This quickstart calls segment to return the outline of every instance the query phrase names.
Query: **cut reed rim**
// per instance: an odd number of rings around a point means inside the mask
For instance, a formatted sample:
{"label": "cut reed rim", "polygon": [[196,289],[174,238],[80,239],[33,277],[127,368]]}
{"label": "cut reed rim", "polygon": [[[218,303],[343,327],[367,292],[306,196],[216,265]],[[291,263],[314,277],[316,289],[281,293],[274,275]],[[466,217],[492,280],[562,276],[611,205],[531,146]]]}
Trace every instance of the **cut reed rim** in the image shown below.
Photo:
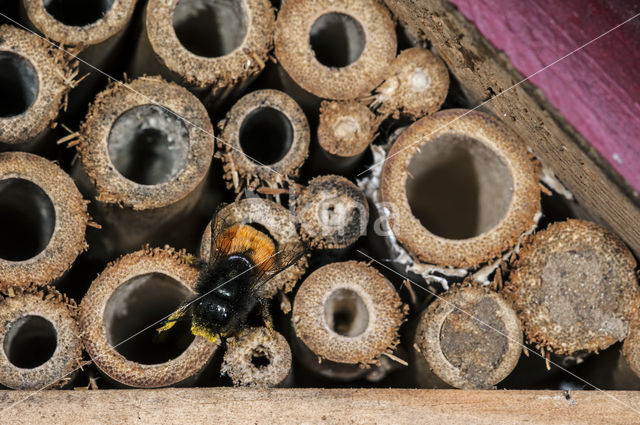
{"label": "cut reed rim", "polygon": [[491,388],[507,377],[514,370],[522,351],[522,327],[515,312],[507,302],[498,294],[482,287],[456,287],[445,293],[428,307],[421,316],[416,331],[415,344],[419,351],[418,355],[427,362],[430,371],[447,384],[457,388]]}
{"label": "cut reed rim", "polygon": [[317,177],[309,181],[308,185],[295,200],[296,217],[300,223],[300,233],[303,239],[309,247],[323,249],[340,249],[348,247],[366,232],[369,216],[368,202],[363,192],[354,184],[344,177],[333,175]]}
{"label": "cut reed rim", "polygon": [[297,292],[294,302],[292,320],[296,334],[301,341],[320,358],[340,363],[355,364],[373,364],[382,353],[390,353],[399,341],[398,331],[406,314],[406,309],[392,285],[380,272],[364,263],[351,261],[328,264],[311,273],[304,281]]}
{"label": "cut reed rim", "polygon": [[197,268],[184,262],[184,254],[168,249],[145,249],[122,257],[109,265],[92,284],[82,301],[79,311],[79,323],[83,331],[82,337],[86,350],[98,367],[109,377],[126,386],[143,388],[160,387],[173,385],[195,376],[207,363],[219,345],[211,343],[199,336],[194,338],[190,333],[188,324],[161,335],[156,332],[157,326],[152,326],[146,331],[126,341],[130,337],[173,312],[187,298],[193,295],[199,272]]}
{"label": "cut reed rim", "polygon": [[48,38],[60,44],[71,46],[88,46],[97,44],[110,38],[125,28],[130,20],[136,4],[136,0],[22,0],[22,4],[27,14],[29,21],[42,33]]}
{"label": "cut reed rim", "polygon": [[380,123],[375,114],[365,105],[357,101],[349,101],[343,102],[339,101],[325,102],[321,103],[318,133],[318,141],[323,150],[332,155],[343,158],[355,157],[363,153],[373,140]]}
{"label": "cut reed rim", "polygon": [[318,0],[311,2],[303,0],[291,0],[283,3],[276,22],[275,41],[275,53],[280,63],[289,75],[300,87],[321,98],[346,100],[367,94],[381,82],[396,54],[397,43],[394,25],[390,13],[379,0]]}
{"label": "cut reed rim", "polygon": [[447,97],[449,86],[449,75],[447,67],[439,57],[424,48],[416,47],[402,51],[391,65],[389,73],[384,82],[376,89],[373,97],[377,112],[383,115],[405,116],[416,119],[438,111]]}
{"label": "cut reed rim", "polygon": [[[227,205],[218,212],[218,223],[224,229],[236,224],[246,224],[258,226],[262,231],[266,230],[274,242],[277,251],[294,252],[302,252],[303,246],[296,228],[294,217],[282,206],[274,202],[260,198],[248,198]],[[260,288],[259,295],[264,298],[272,298],[278,291],[291,292],[299,279],[305,272],[307,265],[306,257],[302,257],[294,264],[272,278]],[[200,256],[204,261],[208,261],[211,253],[211,221],[207,226],[203,234],[200,246]]]}
{"label": "cut reed rim", "polygon": [[[275,16],[269,0],[241,0],[237,2],[205,0],[194,5],[176,0],[150,0],[146,10],[146,32],[152,48],[159,59],[169,70],[179,75],[189,84],[199,87],[227,87],[258,73],[263,69],[273,44],[273,34],[275,23]],[[204,20],[202,16],[208,16],[210,20]]]}
{"label": "cut reed rim", "polygon": [[306,116],[297,103],[285,93],[275,90],[266,89],[252,92],[241,98],[231,109],[224,120],[219,124],[222,129],[221,139],[226,143],[218,142],[218,147],[224,151],[222,155],[223,165],[228,187],[233,187],[237,192],[246,187],[254,190],[260,182],[272,185],[286,178],[295,177],[308,155],[310,134]]}
{"label": "cut reed rim", "polygon": [[63,296],[55,292],[39,293],[23,293],[0,301],[0,384],[16,390],[39,390],[44,387],[55,388],[64,386],[73,378],[72,373],[82,362],[82,345],[78,336],[80,332],[71,309]]}
{"label": "cut reed rim", "polygon": [[524,244],[519,254],[519,258],[503,290],[506,297],[512,301],[521,319],[528,339],[535,344],[560,355],[567,355],[582,351],[597,352],[625,338],[629,331],[630,323],[637,313],[637,309],[640,304],[640,292],[634,269],[637,263],[630,251],[615,234],[593,223],[574,219],[563,222],[554,223]]}
{"label": "cut reed rim", "polygon": [[227,342],[227,348],[221,368],[221,373],[228,375],[235,386],[274,387],[282,384],[291,372],[292,358],[291,352],[288,342],[280,333],[262,328],[252,328],[244,331],[237,337],[230,338]]}
{"label": "cut reed rim", "polygon": [[472,267],[489,261],[515,245],[522,234],[532,229],[540,209],[540,194],[536,168],[524,144],[509,128],[496,118],[480,112],[463,110],[446,110],[424,118],[407,128],[393,145],[382,170],[380,192],[382,201],[389,207],[391,228],[397,239],[417,261],[441,266]]}
{"label": "cut reed rim", "polygon": [[67,62],[60,53],[45,41],[32,34],[9,25],[0,25],[0,93],[0,143],[15,144],[30,141],[47,129],[59,114],[64,96],[70,88],[65,79],[70,70]]}
{"label": "cut reed rim", "polygon": [[88,221],[87,205],[71,178],[60,168],[46,159],[32,154],[19,152],[5,152],[0,155],[0,227],[3,237],[0,247],[0,292],[12,286],[26,287],[32,284],[40,286],[53,282],[69,269],[77,257],[87,246],[85,240],[85,232]]}
{"label": "cut reed rim", "polygon": [[132,82],[126,87],[114,84],[98,95],[81,127],[78,151],[84,169],[95,187],[98,200],[105,203],[122,205],[138,210],[154,209],[174,204],[186,197],[203,181],[210,166],[214,150],[213,129],[207,111],[198,99],[184,88],[156,77],[142,77]]}

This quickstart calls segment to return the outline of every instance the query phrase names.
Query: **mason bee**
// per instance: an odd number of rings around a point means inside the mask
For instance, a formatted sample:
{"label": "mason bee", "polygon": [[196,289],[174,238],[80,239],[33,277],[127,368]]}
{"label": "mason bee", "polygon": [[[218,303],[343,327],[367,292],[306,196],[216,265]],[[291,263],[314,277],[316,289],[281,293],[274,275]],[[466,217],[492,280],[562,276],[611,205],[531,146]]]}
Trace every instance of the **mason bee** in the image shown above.
{"label": "mason bee", "polygon": [[204,337],[213,342],[222,337],[234,335],[246,327],[250,313],[260,304],[263,309],[263,318],[269,321],[266,301],[258,295],[258,290],[273,277],[299,260],[304,254],[304,249],[300,247],[299,252],[280,250],[275,240],[265,231],[252,224],[236,224],[226,227],[219,221],[217,214],[212,223],[210,258],[208,262],[201,260],[194,261],[201,269],[195,289],[196,294],[192,300],[188,300],[165,320],[157,331],[162,332],[172,328],[178,321],[191,321],[191,331],[194,335]]}

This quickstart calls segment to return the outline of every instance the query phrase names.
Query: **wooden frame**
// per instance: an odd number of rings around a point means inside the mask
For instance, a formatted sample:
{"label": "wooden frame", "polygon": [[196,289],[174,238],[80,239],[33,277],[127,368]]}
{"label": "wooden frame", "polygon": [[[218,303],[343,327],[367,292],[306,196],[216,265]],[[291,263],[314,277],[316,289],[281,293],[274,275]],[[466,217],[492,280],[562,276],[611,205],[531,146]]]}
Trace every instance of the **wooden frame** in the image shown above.
{"label": "wooden frame", "polygon": [[[486,391],[385,389],[310,389],[170,388],[154,390],[44,391],[0,414],[0,422],[5,425],[14,424],[55,423],[74,424],[137,424],[141,423],[160,424],[180,423],[187,424],[215,423],[288,424],[374,424],[518,424],[529,423],[558,424],[583,423],[612,425],[637,423],[640,412],[640,392],[614,392],[578,391],[569,393],[560,391]],[[31,393],[22,391],[1,391],[0,406],[5,407],[23,399]]]}
{"label": "wooden frame", "polygon": [[[484,391],[385,389],[303,389],[171,388],[154,390],[46,391],[35,393],[16,391],[0,391],[0,413],[0,424],[43,423],[157,423],[299,423],[496,424],[535,422],[549,424],[581,423],[626,424],[640,422],[640,392],[558,391]],[[640,256],[640,209],[630,198],[628,188],[549,103],[537,89],[525,81],[482,107],[501,118],[529,144],[537,157],[550,168],[583,206],[622,237],[636,254]],[[478,105],[525,78],[446,0],[386,0],[387,4],[412,33],[428,38],[447,64],[466,96]]]}

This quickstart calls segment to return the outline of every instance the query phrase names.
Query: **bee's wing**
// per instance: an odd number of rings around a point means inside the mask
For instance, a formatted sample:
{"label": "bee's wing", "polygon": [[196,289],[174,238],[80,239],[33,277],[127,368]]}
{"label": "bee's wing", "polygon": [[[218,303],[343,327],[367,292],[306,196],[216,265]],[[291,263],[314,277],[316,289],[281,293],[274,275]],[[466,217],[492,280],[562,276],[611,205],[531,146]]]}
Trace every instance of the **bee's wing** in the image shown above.
{"label": "bee's wing", "polygon": [[278,274],[299,261],[305,254],[304,247],[301,245],[299,249],[289,250],[281,250],[276,252],[271,258],[271,266],[267,269],[258,272],[257,276],[252,286],[252,290],[256,291]]}
{"label": "bee's wing", "polygon": [[228,245],[226,248],[223,244],[225,243],[230,244],[232,240],[223,241],[221,237],[220,237],[226,228],[224,221],[220,216],[219,212],[228,204],[225,203],[220,203],[212,217],[211,224],[210,255],[208,263],[213,265],[228,249]]}

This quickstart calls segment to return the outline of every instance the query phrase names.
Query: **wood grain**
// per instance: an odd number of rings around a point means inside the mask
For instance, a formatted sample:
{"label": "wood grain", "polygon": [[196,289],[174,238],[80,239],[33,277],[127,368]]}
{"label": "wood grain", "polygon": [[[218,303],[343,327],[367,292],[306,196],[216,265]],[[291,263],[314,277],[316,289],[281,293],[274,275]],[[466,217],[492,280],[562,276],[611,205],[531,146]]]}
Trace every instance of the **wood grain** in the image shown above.
{"label": "wood grain", "polygon": [[510,63],[504,54],[499,52],[447,0],[385,0],[387,4],[409,31],[418,37],[428,39],[447,64],[462,91],[472,104],[477,105],[503,92],[481,108],[493,113],[507,123],[530,147],[541,162],[553,170],[562,183],[572,192],[580,204],[595,215],[596,221],[606,225],[623,238],[636,254],[640,256],[640,211],[638,198],[633,198],[633,191],[568,123],[551,105],[539,89],[527,82],[508,89],[525,78]]}
{"label": "wood grain", "polygon": [[[640,19],[634,19],[531,78],[530,82],[540,88],[548,99],[585,138],[636,191],[640,191],[640,86],[640,68],[637,64],[636,44],[640,38]],[[496,48],[504,51],[516,69],[526,75],[531,75],[570,52],[594,39],[640,12],[640,0],[526,0],[450,0]]]}
{"label": "wood grain", "polygon": [[[182,389],[172,388],[155,390],[44,391],[0,413],[0,423],[5,425],[45,423],[86,424],[136,424],[143,423],[160,424],[183,423],[188,424],[211,423],[296,424],[310,423],[347,424],[512,424],[537,423],[551,424],[587,423],[594,424],[631,424],[640,422],[640,392],[610,392],[580,391],[567,394],[560,391],[489,391],[373,389],[271,389],[205,388]],[[4,408],[28,396],[28,392],[0,391],[0,408]]]}

